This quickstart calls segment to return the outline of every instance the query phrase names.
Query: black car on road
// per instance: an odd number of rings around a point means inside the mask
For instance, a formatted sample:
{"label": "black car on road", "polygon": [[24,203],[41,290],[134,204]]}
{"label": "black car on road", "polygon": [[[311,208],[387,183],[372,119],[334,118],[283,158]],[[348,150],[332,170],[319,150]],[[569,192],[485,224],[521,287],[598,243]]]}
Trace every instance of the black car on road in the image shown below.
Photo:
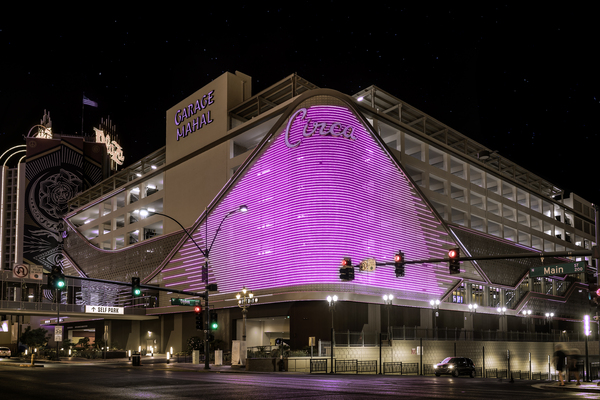
{"label": "black car on road", "polygon": [[436,376],[440,376],[442,374],[449,374],[457,378],[460,375],[467,375],[474,379],[475,375],[475,367],[473,362],[470,358],[460,357],[446,357],[443,361],[439,363],[434,365],[434,372]]}

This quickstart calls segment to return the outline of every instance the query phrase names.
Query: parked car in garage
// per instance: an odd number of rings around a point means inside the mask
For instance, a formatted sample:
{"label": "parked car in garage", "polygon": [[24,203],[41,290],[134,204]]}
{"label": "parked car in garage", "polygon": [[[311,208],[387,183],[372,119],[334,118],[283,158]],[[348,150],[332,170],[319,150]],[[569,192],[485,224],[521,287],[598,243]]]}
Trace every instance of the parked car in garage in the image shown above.
{"label": "parked car in garage", "polygon": [[443,361],[439,363],[434,365],[434,371],[436,376],[440,376],[442,374],[449,374],[457,378],[460,375],[467,375],[474,379],[475,375],[475,367],[473,362],[470,358],[460,357],[446,357]]}
{"label": "parked car in garage", "polygon": [[5,357],[10,358],[11,356],[11,350],[7,347],[0,347],[0,357]]}

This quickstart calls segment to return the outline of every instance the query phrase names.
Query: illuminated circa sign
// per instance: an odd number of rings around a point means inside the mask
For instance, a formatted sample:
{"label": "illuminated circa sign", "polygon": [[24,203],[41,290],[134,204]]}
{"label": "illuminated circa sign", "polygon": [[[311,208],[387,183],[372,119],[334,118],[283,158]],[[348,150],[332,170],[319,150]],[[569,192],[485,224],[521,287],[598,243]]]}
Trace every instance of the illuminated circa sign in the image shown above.
{"label": "illuminated circa sign", "polygon": [[115,141],[110,139],[112,138],[107,134],[105,135],[103,130],[98,129],[94,127],[93,129],[96,133],[96,143],[103,143],[106,145],[107,151],[112,160],[116,162],[117,164],[122,165],[124,161],[124,157],[122,147]]}
{"label": "illuminated circa sign", "polygon": [[[302,133],[303,137],[310,137],[317,134],[323,136],[330,135],[336,137],[342,137],[352,140],[356,140],[354,133],[354,129],[348,125],[344,125],[340,122],[313,122],[309,117],[306,121],[302,129]],[[292,124],[295,120],[304,121],[308,112],[307,108],[301,108],[292,115],[289,120],[284,133],[286,144],[288,148],[294,148],[299,146],[301,142],[301,139],[294,143],[290,143],[290,133]]]}
{"label": "illuminated circa sign", "polygon": [[85,313],[104,314],[124,314],[124,307],[112,307],[100,306],[86,305],[85,308]]}
{"label": "illuminated circa sign", "polygon": [[[203,110],[214,103],[214,90],[212,90],[198,99],[197,99],[195,103],[191,103],[186,107],[177,111],[174,118],[175,125],[178,126],[176,140],[179,141],[179,139],[185,137],[189,134],[192,133],[213,122],[210,110],[203,112]],[[192,119],[186,123],[186,119]]]}

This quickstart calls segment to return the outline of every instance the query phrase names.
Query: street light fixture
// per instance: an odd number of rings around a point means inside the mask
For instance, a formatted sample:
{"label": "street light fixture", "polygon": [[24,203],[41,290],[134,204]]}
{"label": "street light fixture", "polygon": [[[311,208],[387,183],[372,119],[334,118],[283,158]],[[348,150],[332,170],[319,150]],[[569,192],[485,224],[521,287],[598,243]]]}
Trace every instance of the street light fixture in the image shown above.
{"label": "street light fixture", "polygon": [[330,373],[334,373],[333,363],[334,359],[334,317],[335,305],[338,299],[337,295],[332,295],[334,296],[327,296],[327,301],[329,305],[329,309],[331,312],[331,322],[332,320],[331,329],[331,368]]}
{"label": "street light fixture", "polygon": [[245,286],[244,286],[241,292],[236,293],[236,298],[238,301],[238,306],[242,309],[243,319],[243,333],[242,337],[244,342],[246,341],[246,321],[248,309],[252,304],[258,302],[258,298],[255,298],[252,292],[247,290]]}
{"label": "street light fixture", "polygon": [[[221,221],[215,233],[211,244],[207,249],[203,250],[194,239],[188,230],[178,221],[174,218],[168,215],[154,211],[150,212],[145,208],[141,208],[139,212],[140,216],[143,218],[154,215],[160,215],[170,219],[179,225],[184,232],[205,258],[205,268],[206,272],[204,282],[207,285],[203,296],[205,300],[206,319],[204,328],[204,341],[205,369],[210,369],[209,362],[209,357],[210,353],[209,348],[209,333],[210,315],[208,287],[208,271],[209,255],[216,238],[226,218],[236,212],[247,212],[249,208],[245,205],[242,205],[226,214]],[[208,229],[208,212],[206,212],[205,223],[206,229]],[[208,240],[207,234],[205,239]],[[215,289],[211,288],[211,290],[217,290]]]}

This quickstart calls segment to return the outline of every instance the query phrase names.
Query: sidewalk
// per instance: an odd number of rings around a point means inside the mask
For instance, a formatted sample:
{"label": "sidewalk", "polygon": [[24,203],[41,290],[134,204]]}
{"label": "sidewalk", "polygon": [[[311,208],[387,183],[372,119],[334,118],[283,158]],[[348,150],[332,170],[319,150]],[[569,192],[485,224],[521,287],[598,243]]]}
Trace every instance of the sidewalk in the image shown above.
{"label": "sidewalk", "polygon": [[574,392],[579,392],[600,393],[600,386],[598,386],[598,382],[581,382],[581,385],[577,386],[575,382],[566,382],[564,386],[560,386],[558,382],[544,382],[546,383],[535,384],[532,386],[540,389],[551,390],[562,390]]}
{"label": "sidewalk", "polygon": [[[200,364],[193,364],[190,362],[184,362],[178,363],[176,357],[171,357],[168,363],[165,354],[155,354],[152,356],[141,356],[141,365],[135,368],[154,367],[158,367],[172,369],[178,369],[196,370],[200,372],[246,372],[244,366],[218,365],[210,364],[210,369],[206,371],[204,361]],[[61,357],[60,361],[52,360],[36,360],[35,364],[54,364],[58,363],[75,365],[79,364],[83,365],[98,364],[111,364],[132,367],[132,361],[128,358],[101,359],[103,358],[90,359],[77,357]]]}

